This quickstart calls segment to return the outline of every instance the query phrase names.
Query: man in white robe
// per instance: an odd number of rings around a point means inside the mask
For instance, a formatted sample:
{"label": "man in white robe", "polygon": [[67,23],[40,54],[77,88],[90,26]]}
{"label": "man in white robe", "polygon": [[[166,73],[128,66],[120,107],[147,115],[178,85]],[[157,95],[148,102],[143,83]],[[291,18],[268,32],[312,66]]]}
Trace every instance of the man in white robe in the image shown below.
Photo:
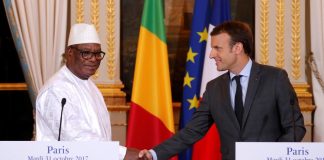
{"label": "man in white robe", "polygon": [[[93,25],[79,23],[72,26],[69,37],[68,44],[65,53],[66,64],[51,78],[45,84],[41,89],[37,97],[36,104],[36,140],[41,141],[51,141],[55,140],[70,141],[111,141],[111,130],[110,117],[104,101],[103,96],[97,87],[89,77],[95,74],[105,54],[101,49],[99,37]],[[119,148],[119,159],[127,159],[131,157],[135,159],[139,152],[134,149],[127,149],[121,145]],[[61,129],[60,123],[62,118]]]}

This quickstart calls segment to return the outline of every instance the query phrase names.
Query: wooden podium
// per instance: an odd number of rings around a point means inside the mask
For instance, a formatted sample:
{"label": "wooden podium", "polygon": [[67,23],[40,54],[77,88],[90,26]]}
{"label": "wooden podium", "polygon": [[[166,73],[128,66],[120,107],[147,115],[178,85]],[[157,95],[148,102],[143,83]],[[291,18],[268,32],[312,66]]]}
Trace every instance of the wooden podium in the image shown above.
{"label": "wooden podium", "polygon": [[93,141],[89,142],[77,142],[55,141],[0,141],[0,159],[7,160],[97,160],[101,159],[118,160],[119,142],[97,142]]}
{"label": "wooden podium", "polygon": [[324,143],[310,142],[273,142],[236,142],[236,160],[324,160]]}

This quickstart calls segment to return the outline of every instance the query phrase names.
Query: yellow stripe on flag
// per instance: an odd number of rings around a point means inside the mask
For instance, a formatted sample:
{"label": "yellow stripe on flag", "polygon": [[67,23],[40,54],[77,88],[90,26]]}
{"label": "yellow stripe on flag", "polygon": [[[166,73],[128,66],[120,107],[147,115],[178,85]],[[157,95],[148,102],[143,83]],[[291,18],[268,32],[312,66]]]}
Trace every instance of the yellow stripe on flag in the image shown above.
{"label": "yellow stripe on flag", "polygon": [[158,38],[158,37],[144,27],[142,25],[140,29],[140,34],[136,60],[136,67],[134,75],[134,79],[132,95],[132,102],[136,103],[141,106],[147,111],[161,120],[169,131],[174,132],[174,124],[172,112],[172,105],[171,90],[169,70],[167,51],[167,47],[165,43]]}

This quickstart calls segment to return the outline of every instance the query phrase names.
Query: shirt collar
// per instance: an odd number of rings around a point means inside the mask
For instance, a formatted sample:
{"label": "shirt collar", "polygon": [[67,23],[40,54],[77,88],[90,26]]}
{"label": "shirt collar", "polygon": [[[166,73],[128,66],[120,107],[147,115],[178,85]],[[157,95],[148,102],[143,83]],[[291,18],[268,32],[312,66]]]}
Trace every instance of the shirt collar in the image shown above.
{"label": "shirt collar", "polygon": [[[249,61],[248,62],[239,74],[240,75],[242,75],[244,77],[249,77],[250,75],[251,70],[252,66],[252,61],[249,57]],[[234,73],[230,72],[230,79],[231,79],[235,76],[236,76]]]}

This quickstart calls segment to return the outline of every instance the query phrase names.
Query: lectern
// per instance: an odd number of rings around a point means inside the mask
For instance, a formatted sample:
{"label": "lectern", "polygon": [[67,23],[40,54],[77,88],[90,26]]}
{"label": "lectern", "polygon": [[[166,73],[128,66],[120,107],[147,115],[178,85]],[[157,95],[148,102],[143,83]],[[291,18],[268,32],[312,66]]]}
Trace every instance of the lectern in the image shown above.
{"label": "lectern", "polygon": [[291,143],[285,142],[236,142],[236,160],[324,160],[324,143],[310,142],[289,142]]}
{"label": "lectern", "polygon": [[7,160],[97,160],[101,159],[118,160],[118,151],[119,142],[99,142],[95,141],[87,142],[77,142],[55,141],[0,141],[0,159]]}

